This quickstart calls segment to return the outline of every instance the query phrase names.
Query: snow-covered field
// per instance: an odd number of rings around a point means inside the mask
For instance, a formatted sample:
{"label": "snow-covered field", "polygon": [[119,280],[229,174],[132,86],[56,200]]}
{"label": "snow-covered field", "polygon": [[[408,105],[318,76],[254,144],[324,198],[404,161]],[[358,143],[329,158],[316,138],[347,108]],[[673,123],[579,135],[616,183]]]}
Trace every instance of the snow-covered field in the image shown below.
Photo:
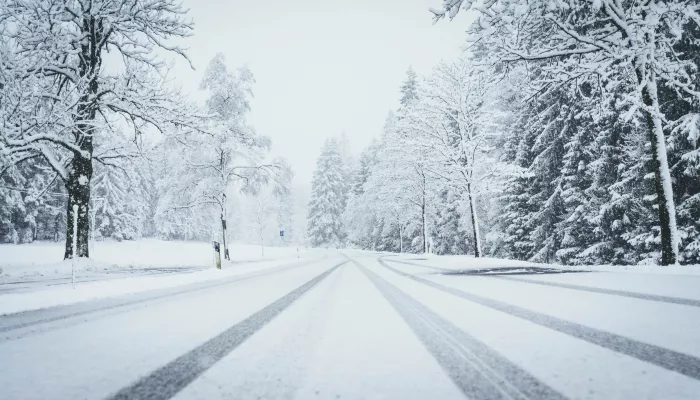
{"label": "snow-covered field", "polygon": [[[142,239],[134,241],[103,241],[95,242],[91,249],[91,256],[89,262],[81,264],[80,268],[93,270],[116,269],[204,267],[213,266],[213,254],[211,244],[207,242],[167,241],[152,239]],[[23,277],[70,273],[71,262],[63,261],[64,242],[35,242],[30,244],[15,245],[11,244],[0,244],[0,277]],[[232,243],[229,250],[232,263],[265,260],[270,260],[306,254],[307,250],[303,247],[265,247],[264,256],[259,245]]]}
{"label": "snow-covered field", "polygon": [[63,249],[61,243],[41,242],[23,245],[0,244],[0,315],[48,307],[167,288],[194,283],[224,279],[243,274],[261,271],[299,260],[322,256],[319,252],[295,247],[266,247],[263,256],[260,246],[236,243],[230,247],[231,262],[223,261],[221,270],[214,269],[212,249],[210,243],[196,242],[164,241],[152,239],[135,241],[115,241],[97,242],[91,259],[76,262],[76,287],[72,287],[72,261],[61,261]]}

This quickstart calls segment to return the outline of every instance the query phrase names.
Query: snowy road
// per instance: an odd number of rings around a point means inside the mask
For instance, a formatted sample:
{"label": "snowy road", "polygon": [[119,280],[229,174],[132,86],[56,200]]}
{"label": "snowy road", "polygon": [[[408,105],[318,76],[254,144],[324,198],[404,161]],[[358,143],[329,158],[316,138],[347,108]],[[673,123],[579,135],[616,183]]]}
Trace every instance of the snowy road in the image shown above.
{"label": "snowy road", "polygon": [[697,398],[700,388],[700,276],[589,272],[558,274],[556,270],[488,269],[460,272],[424,261],[400,261],[365,252],[343,252],[320,259],[290,262],[277,267],[223,278],[124,296],[107,298],[0,317],[0,399],[183,399],[247,398],[490,399],[554,399],[569,398],[610,399]]}

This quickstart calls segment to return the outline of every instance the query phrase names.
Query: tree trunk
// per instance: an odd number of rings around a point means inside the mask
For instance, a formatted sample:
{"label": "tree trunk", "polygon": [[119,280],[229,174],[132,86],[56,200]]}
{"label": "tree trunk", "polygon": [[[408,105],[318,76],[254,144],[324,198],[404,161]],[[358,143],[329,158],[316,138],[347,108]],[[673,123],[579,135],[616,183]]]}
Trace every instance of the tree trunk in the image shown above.
{"label": "tree trunk", "polygon": [[[650,138],[652,157],[652,165],[654,170],[656,195],[658,200],[658,214],[660,226],[661,240],[662,265],[672,265],[677,263],[678,257],[677,229],[675,207],[672,188],[672,183],[668,161],[664,135],[660,118],[647,112],[647,122]],[[658,110],[658,102],[656,98],[656,85],[652,88],[643,88],[643,94],[645,98],[645,104],[652,105],[653,109]]]}
{"label": "tree trunk", "polygon": [[[88,80],[86,91],[82,94],[76,107],[74,136],[76,145],[80,147],[80,152],[76,151],[70,164],[68,177],[65,183],[68,194],[67,215],[67,227],[65,251],[64,258],[83,257],[89,257],[89,210],[91,189],[90,184],[93,173],[92,160],[97,101],[97,95],[99,87],[98,78],[101,66],[101,47],[104,30],[102,21],[87,13],[83,16],[81,32],[86,37],[81,43],[79,73],[81,79]],[[76,247],[77,255],[73,254],[73,205],[78,205]]]}
{"label": "tree trunk", "polygon": [[[668,164],[666,144],[661,120],[656,79],[653,69],[648,68],[649,77],[642,89],[642,97],[644,104],[649,108],[645,111],[652,156],[652,166],[655,177],[655,188],[657,199],[661,239],[661,265],[672,265],[678,263],[678,248],[676,215],[669,164]],[[642,76],[639,70],[638,77]]]}
{"label": "tree trunk", "polygon": [[224,217],[223,208],[222,210],[221,218],[222,230],[222,242],[224,258],[228,260],[230,260],[230,258],[228,250],[226,241],[227,231],[227,223]]}
{"label": "tree trunk", "polygon": [[423,247],[423,251],[426,255],[428,253],[427,232],[427,219],[426,212],[427,214],[426,205],[426,197],[425,188],[423,189],[422,204],[421,210],[422,214],[422,225]]}
{"label": "tree trunk", "polygon": [[475,257],[478,258],[482,256],[480,235],[479,228],[478,218],[476,209],[476,205],[475,194],[473,194],[471,188],[471,184],[467,184],[467,192],[469,200],[471,221],[473,227],[474,243],[474,249]]}
{"label": "tree trunk", "polygon": [[399,221],[397,219],[397,223],[399,230],[399,237],[400,253],[403,253],[403,242],[402,227]]}
{"label": "tree trunk", "polygon": [[[64,259],[69,259],[74,257],[73,250],[73,234],[74,230],[73,226],[74,216],[73,204],[78,206],[77,225],[77,236],[76,240],[77,248],[77,257],[89,257],[89,236],[90,228],[89,223],[90,183],[92,176],[92,160],[76,155],[71,164],[71,170],[66,184],[66,188],[68,193],[66,238],[65,247]],[[92,146],[92,138],[84,137],[85,141],[82,145],[89,146],[91,154]]]}
{"label": "tree trunk", "polygon": [[60,213],[57,213],[55,218],[54,229],[54,241],[57,242],[59,241],[60,235],[59,231],[60,223]]}

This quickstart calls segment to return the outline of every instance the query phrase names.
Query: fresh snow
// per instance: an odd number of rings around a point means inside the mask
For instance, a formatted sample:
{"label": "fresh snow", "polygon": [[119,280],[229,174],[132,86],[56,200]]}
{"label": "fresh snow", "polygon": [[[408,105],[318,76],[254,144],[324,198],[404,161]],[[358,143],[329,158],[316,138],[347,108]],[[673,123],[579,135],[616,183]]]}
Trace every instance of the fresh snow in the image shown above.
{"label": "fresh snow", "polygon": [[[109,241],[97,243],[94,259],[76,259],[76,274],[87,281],[78,280],[74,289],[70,283],[72,260],[50,263],[61,258],[63,248],[61,244],[40,242],[26,245],[0,245],[0,266],[3,270],[0,281],[0,315],[135,293],[225,278],[241,274],[264,270],[297,260],[297,256],[307,259],[318,253],[292,247],[266,249],[266,257],[262,258],[259,246],[234,243],[231,247],[232,262],[223,262],[221,271],[213,267],[213,252],[210,243],[194,242],[172,242],[148,239],[130,242],[119,242]],[[14,287],[31,283],[40,290],[2,293]],[[149,274],[152,270],[164,275]]]}
{"label": "fresh snow", "polygon": [[[140,240],[119,242],[111,240],[93,242],[90,260],[79,260],[80,267],[93,270],[135,268],[163,268],[208,267],[213,266],[213,252],[211,243],[190,241],[166,241],[154,239],[142,239]],[[9,276],[14,277],[44,276],[54,274],[70,273],[71,260],[62,261],[65,247],[63,242],[35,242],[30,244],[17,245],[9,244],[0,244],[0,280]],[[228,244],[232,262],[258,261],[264,259],[274,259],[305,254],[308,250],[304,247],[265,247],[265,256],[261,256],[261,249],[259,245],[239,243]]]}
{"label": "fresh snow", "polygon": [[[79,284],[75,290],[66,287],[0,295],[0,306],[20,310],[60,304],[67,298],[65,306],[0,317],[0,397],[10,399],[41,398],[104,398],[131,388],[140,379],[146,393],[161,396],[171,384],[178,389],[162,398],[186,399],[205,398],[387,398],[420,399],[496,398],[514,393],[549,393],[571,398],[693,398],[700,390],[700,371],[692,363],[700,359],[700,314],[699,275],[675,275],[669,268],[647,273],[594,271],[548,274],[489,276],[445,274],[445,270],[477,271],[481,269],[504,267],[525,271],[536,265],[505,260],[325,250],[308,251],[299,259],[287,249],[277,249],[279,259],[233,264],[222,270],[209,269],[187,274],[149,276]],[[267,308],[321,275],[321,280],[275,314]],[[132,305],[131,301],[153,290],[172,287],[165,296]],[[594,343],[595,338],[576,332],[590,330],[615,340]],[[90,297],[112,295],[117,307],[104,308],[105,302]],[[196,291],[186,291],[196,282],[222,282]],[[650,299],[629,297],[623,293],[664,296]],[[233,282],[224,279],[249,274],[254,277]],[[242,336],[244,340],[223,351],[222,347]],[[256,317],[265,319],[259,329],[250,324]],[[201,372],[191,377],[190,369],[205,364]],[[678,304],[667,300],[680,298],[696,303]],[[568,323],[578,327],[572,332],[559,327]],[[237,330],[224,341],[215,341],[231,330]],[[619,291],[612,293],[590,291],[586,288]],[[667,358],[668,351],[676,351],[676,358]],[[88,312],[71,316],[92,305]],[[645,346],[657,346],[644,354]],[[157,375],[167,367],[168,375]]]}
{"label": "fresh snow", "polygon": [[[441,256],[430,254],[401,254],[385,253],[391,259],[448,270],[465,270],[490,268],[523,267],[553,268],[568,271],[590,271],[641,274],[639,273],[669,275],[700,275],[700,265],[680,265],[668,266],[646,265],[621,266],[615,265],[590,265],[570,266],[566,265],[537,263],[525,261],[486,257],[476,258],[472,256],[460,255]],[[628,278],[619,278],[623,281]]]}

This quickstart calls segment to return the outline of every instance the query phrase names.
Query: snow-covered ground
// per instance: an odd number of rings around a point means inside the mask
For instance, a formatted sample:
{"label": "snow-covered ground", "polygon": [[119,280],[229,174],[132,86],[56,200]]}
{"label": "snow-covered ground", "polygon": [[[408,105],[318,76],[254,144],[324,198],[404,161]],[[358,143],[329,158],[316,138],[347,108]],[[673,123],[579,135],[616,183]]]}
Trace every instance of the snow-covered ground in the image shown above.
{"label": "snow-covered ground", "polygon": [[135,241],[113,241],[97,242],[91,259],[76,262],[76,287],[72,286],[72,261],[61,261],[63,249],[61,243],[41,242],[23,245],[0,244],[0,315],[103,298],[123,295],[207,281],[223,279],[242,274],[269,269],[300,259],[319,256],[319,252],[297,247],[266,247],[263,255],[260,246],[236,243],[230,247],[231,262],[223,261],[221,270],[214,269],[212,249],[210,243],[196,242],[166,241],[150,239]]}
{"label": "snow-covered ground", "polygon": [[[167,241],[152,239],[143,239],[132,241],[98,241],[91,245],[91,255],[89,263],[80,267],[98,270],[108,268],[116,269],[137,268],[161,268],[208,267],[213,264],[213,256],[211,244],[207,242]],[[71,262],[63,262],[64,242],[35,242],[30,244],[15,245],[11,244],[0,244],[0,260],[1,276],[11,276],[18,277],[25,276],[70,273]],[[264,256],[259,245],[233,243],[229,250],[232,262],[254,261],[264,259],[277,259],[305,253],[308,249],[293,247],[265,247]]]}
{"label": "snow-covered ground", "polygon": [[468,270],[473,269],[525,267],[556,268],[561,270],[623,272],[660,274],[665,275],[700,275],[700,265],[665,266],[645,265],[622,266],[612,265],[580,266],[566,266],[554,264],[545,264],[516,260],[512,260],[487,257],[476,259],[472,256],[457,255],[441,256],[430,254],[405,254],[383,253],[383,255],[389,256],[393,259],[449,270]]}
{"label": "snow-covered ground", "polygon": [[562,273],[547,265],[472,258],[382,254],[358,251],[311,250],[298,258],[279,249],[279,259],[235,264],[221,271],[210,269],[184,274],[133,277],[81,284],[74,290],[68,285],[0,295],[0,309],[44,309],[0,316],[0,399],[146,398],[167,399],[265,398],[270,399],[400,398],[481,399],[531,398],[536,399],[629,399],[633,398],[694,399],[700,391],[700,275],[677,273],[675,269],[596,271]]}

